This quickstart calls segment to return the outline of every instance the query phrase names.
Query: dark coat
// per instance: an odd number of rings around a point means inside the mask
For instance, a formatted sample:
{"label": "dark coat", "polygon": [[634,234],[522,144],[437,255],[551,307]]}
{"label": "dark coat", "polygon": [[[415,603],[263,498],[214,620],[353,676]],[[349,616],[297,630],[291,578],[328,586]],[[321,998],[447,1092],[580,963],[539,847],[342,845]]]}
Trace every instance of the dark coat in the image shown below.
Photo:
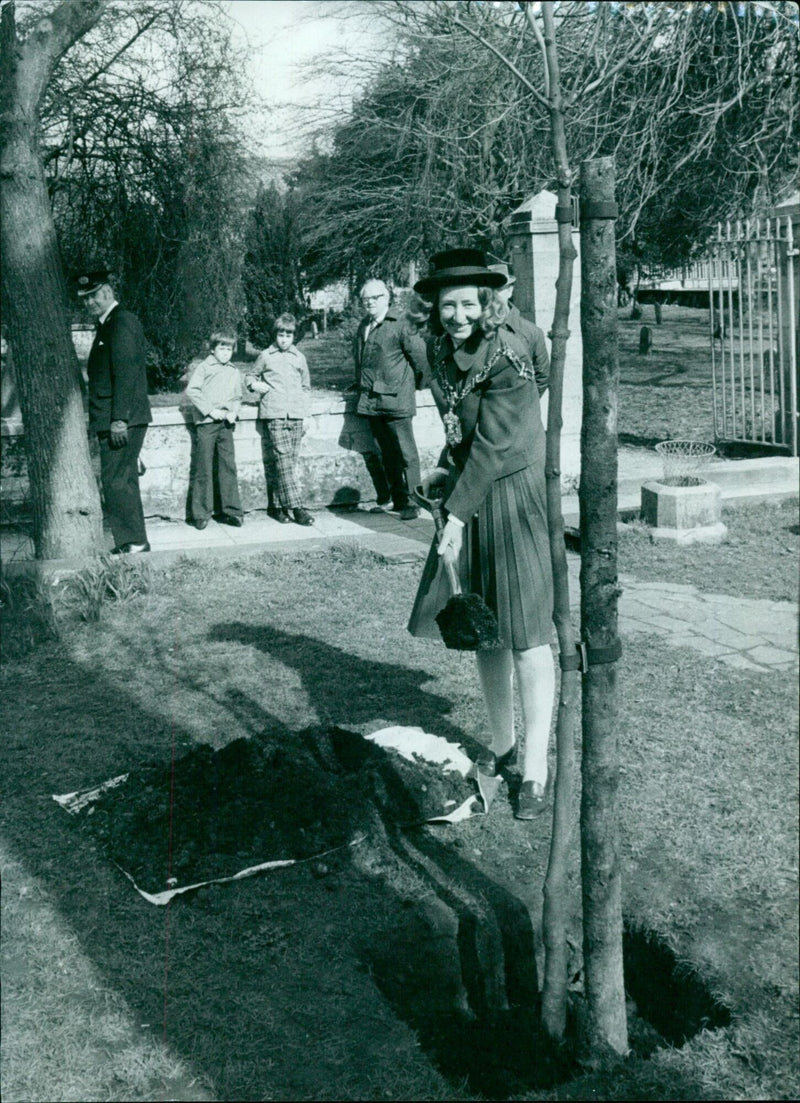
{"label": "dark coat", "polygon": [[494,481],[533,465],[545,466],[545,435],[541,420],[538,393],[531,366],[509,343],[502,332],[488,338],[477,332],[455,351],[448,337],[432,338],[427,347],[431,369],[430,388],[441,415],[449,409],[449,402],[443,381],[466,395],[453,407],[461,425],[462,441],[446,451],[458,474],[444,504],[447,510],[464,522],[469,521],[484,500]]}
{"label": "dark coat", "polygon": [[510,304],[508,316],[502,328],[515,336],[518,340],[516,347],[520,348],[531,361],[539,395],[543,394],[548,387],[550,374],[550,360],[544,334],[540,328],[523,316],[515,305]]}
{"label": "dark coat", "polygon": [[356,368],[356,383],[359,393],[356,413],[368,416],[383,415],[412,417],[416,411],[415,391],[427,369],[426,353],[424,339],[415,333],[392,308],[364,342],[364,334],[371,319],[367,316],[360,324],[353,343],[353,352]]}
{"label": "dark coat", "polygon": [[131,426],[148,425],[152,419],[147,390],[146,361],[146,345],[142,327],[136,315],[116,305],[97,331],[88,359],[89,395],[89,428],[96,432],[108,431],[112,421],[122,421]]}

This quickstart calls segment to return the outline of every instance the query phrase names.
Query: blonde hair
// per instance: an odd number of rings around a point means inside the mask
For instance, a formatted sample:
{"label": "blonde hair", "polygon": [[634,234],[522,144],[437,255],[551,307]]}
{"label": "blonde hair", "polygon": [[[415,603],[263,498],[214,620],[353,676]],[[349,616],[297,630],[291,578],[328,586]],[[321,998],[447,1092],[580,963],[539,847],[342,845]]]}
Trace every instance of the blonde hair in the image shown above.
{"label": "blonde hair", "polygon": [[[491,287],[478,287],[477,289],[478,299],[482,309],[477,325],[486,336],[492,336],[508,317],[508,308]],[[411,325],[420,330],[427,325],[431,333],[438,336],[444,333],[438,310],[439,288],[433,301],[416,294],[411,297],[407,312],[407,317]]]}

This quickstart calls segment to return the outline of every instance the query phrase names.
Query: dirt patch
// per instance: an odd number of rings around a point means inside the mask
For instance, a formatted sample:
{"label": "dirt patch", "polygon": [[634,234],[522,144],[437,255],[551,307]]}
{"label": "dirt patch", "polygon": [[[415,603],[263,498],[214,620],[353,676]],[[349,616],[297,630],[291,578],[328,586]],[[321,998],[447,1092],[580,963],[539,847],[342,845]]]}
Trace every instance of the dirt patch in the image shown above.
{"label": "dirt patch", "polygon": [[264,737],[256,739],[239,738],[216,751],[203,744],[174,761],[143,766],[130,772],[123,783],[105,791],[79,815],[80,829],[99,841],[110,859],[131,875],[139,888],[148,893],[234,875],[245,868],[273,860],[303,860],[342,847],[372,827],[376,808],[385,821],[400,824],[420,823],[451,810],[476,793],[473,784],[454,772],[447,772],[417,756],[410,762],[395,751],[377,746],[355,732],[337,728],[301,730],[296,745]]}

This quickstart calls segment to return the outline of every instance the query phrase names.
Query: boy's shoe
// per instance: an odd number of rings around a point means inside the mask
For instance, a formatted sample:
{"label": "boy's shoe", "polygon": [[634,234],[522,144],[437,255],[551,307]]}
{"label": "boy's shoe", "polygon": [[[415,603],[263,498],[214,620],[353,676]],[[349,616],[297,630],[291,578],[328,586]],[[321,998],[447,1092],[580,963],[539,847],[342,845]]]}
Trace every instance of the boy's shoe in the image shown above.
{"label": "boy's shoe", "polygon": [[201,530],[205,529],[208,525],[208,519],[199,519],[191,522],[196,529]]}
{"label": "boy's shoe", "polygon": [[303,526],[310,526],[314,524],[314,519],[310,512],[301,507],[292,510],[292,515],[295,522],[296,523]]}
{"label": "boy's shoe", "polygon": [[392,506],[391,500],[384,502],[377,502],[369,511],[370,513],[377,514],[385,513],[391,510]]}
{"label": "boy's shoe", "polygon": [[243,527],[243,517],[234,515],[224,514],[219,517],[219,522],[234,527]]}
{"label": "boy's shoe", "polygon": [[419,515],[419,511],[417,507],[409,504],[399,511],[399,516],[401,520],[406,521],[417,519]]}
{"label": "boy's shoe", "polygon": [[277,507],[268,507],[267,511],[267,515],[279,523],[284,524],[290,523],[290,517],[285,509]]}

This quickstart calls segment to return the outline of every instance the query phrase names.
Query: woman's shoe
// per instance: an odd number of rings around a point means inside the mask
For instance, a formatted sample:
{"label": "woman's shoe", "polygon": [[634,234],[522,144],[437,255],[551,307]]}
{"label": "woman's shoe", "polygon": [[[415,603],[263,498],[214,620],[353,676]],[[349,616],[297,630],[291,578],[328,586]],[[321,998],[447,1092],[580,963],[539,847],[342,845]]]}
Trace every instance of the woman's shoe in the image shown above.
{"label": "woman's shoe", "polygon": [[512,767],[516,765],[517,761],[517,744],[513,744],[509,750],[503,754],[497,757],[497,768],[499,772]]}
{"label": "woman's shoe", "polygon": [[515,743],[510,749],[499,756],[488,748],[483,748],[478,754],[475,761],[478,769],[484,776],[494,777],[505,769],[515,764],[516,760],[517,748]]}
{"label": "woman's shoe", "polygon": [[497,775],[497,756],[488,748],[482,748],[477,754],[475,758],[475,765],[477,769],[483,776],[492,778]]}
{"label": "woman's shoe", "polygon": [[535,781],[523,781],[519,793],[515,817],[520,820],[532,820],[545,811],[547,801],[547,786]]}

